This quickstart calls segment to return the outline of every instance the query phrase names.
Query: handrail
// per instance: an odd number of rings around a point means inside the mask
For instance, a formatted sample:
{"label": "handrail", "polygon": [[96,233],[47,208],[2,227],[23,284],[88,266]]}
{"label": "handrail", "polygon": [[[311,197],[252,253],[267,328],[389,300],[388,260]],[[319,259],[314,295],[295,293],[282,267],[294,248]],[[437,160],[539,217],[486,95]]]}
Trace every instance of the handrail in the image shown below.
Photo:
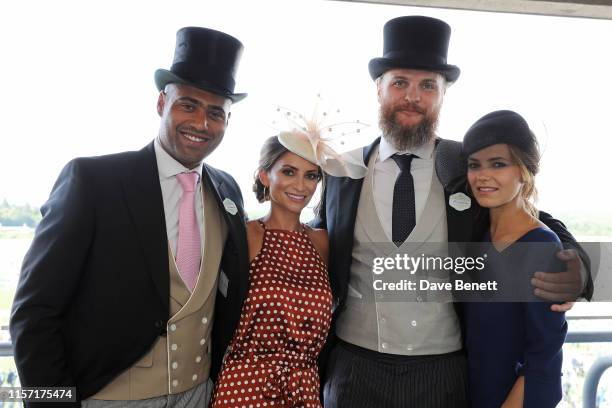
{"label": "handrail", "polygon": [[612,367],[612,356],[608,356],[604,357],[599,357],[592,365],[586,375],[583,390],[583,408],[596,408],[597,397],[597,393],[599,382],[603,374],[608,368]]}
{"label": "handrail", "polygon": [[[583,408],[596,408],[597,391],[600,379],[603,374],[608,368],[612,367],[612,356],[606,356],[597,359],[590,368],[586,375],[583,390]],[[606,331],[574,331],[568,332],[565,343],[581,343],[604,342],[612,342],[612,330]],[[0,357],[8,357],[13,356],[13,348],[11,342],[0,342]]]}
{"label": "handrail", "polygon": [[0,342],[0,357],[8,357],[13,356],[14,352],[13,351],[12,343],[10,341],[8,342]]}
{"label": "handrail", "polygon": [[565,343],[581,343],[604,342],[612,342],[612,330],[600,330],[595,331],[568,331],[566,338]]}

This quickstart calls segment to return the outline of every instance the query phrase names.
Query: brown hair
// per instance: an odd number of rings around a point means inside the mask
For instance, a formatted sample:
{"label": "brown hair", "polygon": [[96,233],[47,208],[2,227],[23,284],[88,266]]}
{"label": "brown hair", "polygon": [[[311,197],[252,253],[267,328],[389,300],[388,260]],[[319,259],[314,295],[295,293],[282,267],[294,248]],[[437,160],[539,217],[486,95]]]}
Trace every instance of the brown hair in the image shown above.
{"label": "brown hair", "polygon": [[[290,151],[280,143],[277,136],[272,136],[265,141],[260,151],[260,156],[258,166],[254,174],[254,183],[252,189],[256,196],[258,202],[263,203],[269,199],[266,188],[261,181],[258,174],[262,171],[268,172],[271,169],[281,156]],[[323,173],[320,167],[318,169],[320,180],[322,180],[321,193],[321,197],[324,195],[324,182]],[[317,212],[321,204],[321,199],[313,211]]]}
{"label": "brown hair", "polygon": [[537,190],[535,184],[535,177],[539,170],[539,165],[541,157],[537,140],[533,132],[529,131],[530,135],[529,143],[526,150],[513,145],[508,145],[510,153],[511,159],[516,163],[519,168],[522,180],[524,184],[521,193],[526,208],[529,213],[538,219],[539,213],[534,204],[537,200]]}
{"label": "brown hair", "polygon": [[266,192],[266,188],[259,178],[260,171],[269,171],[279,158],[289,150],[280,143],[277,136],[272,136],[265,141],[260,151],[260,156],[258,166],[255,172],[254,176],[253,193],[254,191],[257,199],[261,204],[268,199]]}

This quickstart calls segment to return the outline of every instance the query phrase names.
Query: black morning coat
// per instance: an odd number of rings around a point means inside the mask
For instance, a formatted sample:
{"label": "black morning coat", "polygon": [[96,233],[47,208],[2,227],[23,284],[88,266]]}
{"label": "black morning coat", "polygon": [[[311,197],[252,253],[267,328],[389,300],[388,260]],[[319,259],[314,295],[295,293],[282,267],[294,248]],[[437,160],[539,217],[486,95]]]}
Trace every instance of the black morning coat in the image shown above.
{"label": "black morning coat", "polygon": [[[49,199],[41,210],[43,217],[36,231],[32,245],[25,257],[13,306],[10,326],[15,358],[22,386],[76,386],[78,399],[84,399],[94,394],[147,353],[159,336],[165,335],[169,312],[169,266],[167,237],[162,195],[153,143],[139,151],[72,160],[62,171],[54,186]],[[231,175],[204,164],[202,182],[213,186],[214,195],[228,226],[228,235],[220,265],[229,280],[226,295],[217,293],[212,338],[211,378],[216,378],[220,369],[222,358],[236,328],[248,287],[248,257],[243,200],[238,186]],[[234,215],[226,211],[222,202],[228,198],[236,204],[238,212]],[[48,408],[54,404],[45,403],[40,406]]]}

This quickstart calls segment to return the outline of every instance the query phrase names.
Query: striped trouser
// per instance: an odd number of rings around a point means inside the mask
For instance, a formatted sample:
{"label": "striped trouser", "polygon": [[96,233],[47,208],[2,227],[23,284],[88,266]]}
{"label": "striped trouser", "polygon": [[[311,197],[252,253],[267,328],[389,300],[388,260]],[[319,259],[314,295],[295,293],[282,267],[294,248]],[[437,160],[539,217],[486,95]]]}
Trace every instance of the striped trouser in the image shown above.
{"label": "striped trouser", "polygon": [[368,350],[347,343],[341,342],[332,351],[329,361],[324,389],[324,408],[468,408],[468,378],[467,359],[462,351],[438,355],[416,356],[403,356],[389,355]]}
{"label": "striped trouser", "polygon": [[82,401],[82,408],[206,408],[209,402],[213,385],[211,379],[191,389],[181,393],[168,395],[141,400],[105,400],[87,399]]}

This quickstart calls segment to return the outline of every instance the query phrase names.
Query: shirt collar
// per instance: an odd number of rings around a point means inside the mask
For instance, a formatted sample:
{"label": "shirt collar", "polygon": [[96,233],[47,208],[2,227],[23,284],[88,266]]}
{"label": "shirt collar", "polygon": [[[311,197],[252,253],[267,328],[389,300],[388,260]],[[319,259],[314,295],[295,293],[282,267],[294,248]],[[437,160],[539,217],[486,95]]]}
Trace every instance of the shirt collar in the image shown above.
{"label": "shirt collar", "polygon": [[176,160],[168,153],[163,148],[157,138],[154,141],[154,147],[158,169],[160,180],[172,178],[178,174],[188,172],[197,172],[201,180],[203,165],[203,161],[195,169],[188,169]]}
{"label": "shirt collar", "polygon": [[379,148],[379,160],[382,162],[388,159],[392,156],[397,153],[402,154],[412,154],[416,156],[420,159],[431,160],[433,156],[433,153],[435,145],[435,139],[432,138],[432,140],[424,145],[402,151],[398,150],[383,137],[381,137]]}

